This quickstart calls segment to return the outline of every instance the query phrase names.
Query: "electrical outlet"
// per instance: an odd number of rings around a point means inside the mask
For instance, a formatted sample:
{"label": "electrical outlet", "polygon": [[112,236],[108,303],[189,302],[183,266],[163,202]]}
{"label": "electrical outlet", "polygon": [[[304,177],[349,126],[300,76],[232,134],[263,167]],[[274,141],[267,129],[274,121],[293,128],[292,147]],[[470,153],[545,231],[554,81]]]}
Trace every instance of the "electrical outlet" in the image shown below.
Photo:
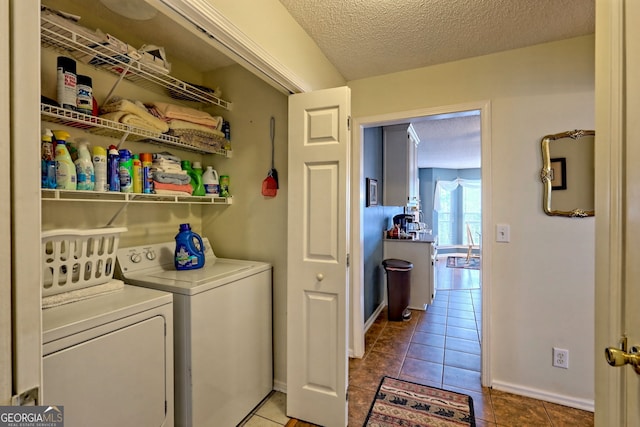
{"label": "electrical outlet", "polygon": [[554,346],[553,351],[553,366],[556,367],[567,369],[569,368],[569,351],[565,349],[555,348]]}

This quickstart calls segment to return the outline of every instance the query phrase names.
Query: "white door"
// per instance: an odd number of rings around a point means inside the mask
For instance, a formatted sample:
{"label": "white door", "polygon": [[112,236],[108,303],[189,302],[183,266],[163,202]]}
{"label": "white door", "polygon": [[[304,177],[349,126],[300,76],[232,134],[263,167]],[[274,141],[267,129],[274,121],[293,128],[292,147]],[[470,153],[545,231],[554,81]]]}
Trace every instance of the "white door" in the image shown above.
{"label": "white door", "polygon": [[348,370],[347,340],[348,284],[348,252],[349,162],[350,140],[349,120],[350,110],[350,88],[342,87],[308,93],[291,95],[289,99],[288,255],[287,340],[287,416],[328,427],[344,427],[347,423],[347,402],[346,397]]}
{"label": "white door", "polygon": [[[0,199],[4,201],[0,205],[0,406],[5,406],[10,404],[12,394],[11,321],[11,264],[10,260],[11,248],[10,244],[11,228],[10,216],[11,206],[6,202],[10,200],[10,164],[8,156],[0,156]],[[10,88],[10,72],[9,61],[10,55],[9,6],[8,2],[0,2],[0,88]],[[4,93],[0,98],[0,129],[9,129],[10,123],[10,97]],[[0,138],[0,151],[7,154],[10,149],[10,138]]]}
{"label": "white door", "polygon": [[[40,401],[39,393],[41,381],[41,299],[40,295],[41,267],[39,252],[40,242],[40,156],[39,143],[40,57],[39,2],[16,0],[0,2],[1,35],[0,50],[0,82],[2,86],[2,96],[0,102],[0,123],[3,133],[0,144],[0,196],[2,200],[0,227],[0,342],[0,405],[10,397],[12,404],[32,404]],[[12,389],[8,397],[5,393],[5,386],[10,383]],[[6,298],[7,286],[11,286],[11,298]],[[12,353],[6,352],[8,344]]]}
{"label": "white door", "polygon": [[632,346],[640,347],[640,251],[640,131],[640,100],[637,95],[640,90],[640,30],[637,23],[640,19],[640,3],[635,0],[598,1],[596,16],[596,261],[596,381],[595,419],[596,426],[640,426],[640,375],[630,366],[611,367],[605,361],[605,348],[621,349],[621,337],[626,337],[627,343],[625,350],[632,353]]}

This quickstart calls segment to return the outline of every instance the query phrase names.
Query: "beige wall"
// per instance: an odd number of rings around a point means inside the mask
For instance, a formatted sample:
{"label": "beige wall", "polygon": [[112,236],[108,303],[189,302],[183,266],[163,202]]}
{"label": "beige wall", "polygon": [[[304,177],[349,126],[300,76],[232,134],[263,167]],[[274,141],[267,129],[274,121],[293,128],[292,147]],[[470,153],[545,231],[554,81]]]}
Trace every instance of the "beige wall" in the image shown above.
{"label": "beige wall", "polygon": [[[540,140],[545,135],[579,128],[594,129],[594,36],[588,36],[373,78],[347,82],[352,90],[352,114],[354,118],[473,102],[491,101],[491,140],[482,142],[491,146],[491,231],[499,223],[509,224],[511,228],[511,243],[493,243],[492,253],[485,253],[486,262],[490,263],[491,283],[484,283],[491,300],[491,312],[488,329],[491,345],[491,370],[495,387],[584,407],[592,406],[594,394],[593,352],[594,294],[594,220],[547,217],[542,210],[542,187],[539,177],[541,167]],[[551,367],[553,346],[570,350],[570,368],[566,370]],[[494,234],[482,238],[494,240]]]}
{"label": "beige wall", "polygon": [[[286,308],[287,186],[287,97],[269,86],[239,66],[232,66],[218,72],[210,77],[223,87],[233,103],[233,108],[227,115],[231,124],[231,135],[233,147],[233,158],[217,160],[215,164],[219,174],[229,174],[231,181],[230,189],[234,199],[233,205],[226,207],[206,207],[203,211],[202,221],[203,231],[212,241],[218,255],[231,258],[249,259],[270,262],[273,266],[274,375],[276,387],[283,388],[286,382]],[[261,184],[271,167],[270,116],[275,117],[275,167],[278,172],[280,186],[276,198],[267,198],[261,195]]]}
{"label": "beige wall", "polygon": [[345,80],[306,33],[289,14],[281,3],[277,0],[208,0],[211,4],[245,34],[249,37],[287,69],[302,80],[309,90],[314,90],[345,85]]}

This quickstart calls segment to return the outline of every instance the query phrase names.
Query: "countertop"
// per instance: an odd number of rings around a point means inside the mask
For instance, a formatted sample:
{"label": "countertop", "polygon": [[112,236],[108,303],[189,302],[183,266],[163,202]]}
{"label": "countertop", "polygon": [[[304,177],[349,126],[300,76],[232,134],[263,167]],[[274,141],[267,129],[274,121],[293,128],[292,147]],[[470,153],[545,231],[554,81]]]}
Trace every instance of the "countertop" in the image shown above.
{"label": "countertop", "polygon": [[431,235],[421,239],[396,239],[388,238],[382,239],[386,242],[392,242],[413,243],[434,243],[434,236]]}

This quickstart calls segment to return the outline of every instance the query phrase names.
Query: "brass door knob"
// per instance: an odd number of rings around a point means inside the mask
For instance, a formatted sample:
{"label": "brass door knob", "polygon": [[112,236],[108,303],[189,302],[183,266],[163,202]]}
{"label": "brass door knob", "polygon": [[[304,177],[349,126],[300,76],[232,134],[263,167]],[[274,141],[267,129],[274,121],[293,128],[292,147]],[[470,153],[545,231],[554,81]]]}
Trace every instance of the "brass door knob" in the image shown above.
{"label": "brass door knob", "polygon": [[640,355],[638,352],[638,348],[634,346],[631,348],[631,352],[627,352],[618,348],[613,347],[609,347],[605,349],[605,357],[609,365],[617,367],[618,366],[622,366],[628,364],[632,365],[636,373],[640,375]]}

